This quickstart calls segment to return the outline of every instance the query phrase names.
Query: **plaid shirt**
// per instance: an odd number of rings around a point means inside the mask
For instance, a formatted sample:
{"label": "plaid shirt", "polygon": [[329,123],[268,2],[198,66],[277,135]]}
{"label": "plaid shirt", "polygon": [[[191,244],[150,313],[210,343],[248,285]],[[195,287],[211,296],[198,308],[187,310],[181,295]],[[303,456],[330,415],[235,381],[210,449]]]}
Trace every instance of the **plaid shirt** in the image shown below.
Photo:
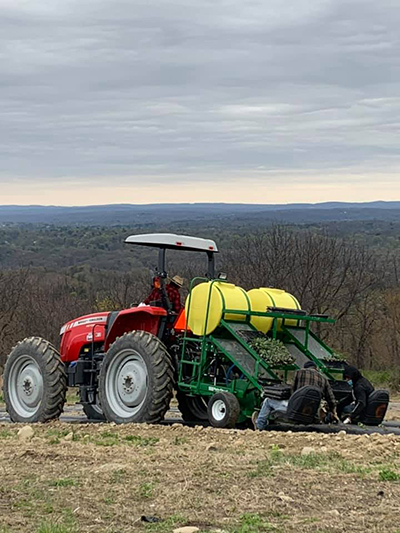
{"label": "plaid shirt", "polygon": [[336,405],[336,400],[331,387],[327,378],[317,370],[310,368],[305,369],[301,369],[297,371],[295,377],[292,388],[292,392],[293,392],[305,386],[313,386],[319,388],[323,397],[327,402],[332,411]]}
{"label": "plaid shirt", "polygon": [[181,309],[181,302],[180,295],[179,291],[177,287],[171,284],[166,285],[166,290],[168,298],[171,304],[172,310],[176,312],[177,313],[179,313]]}
{"label": "plaid shirt", "polygon": [[[181,308],[181,303],[179,290],[174,286],[170,284],[166,284],[166,292],[171,305],[172,310],[179,314]],[[143,302],[148,305],[152,302],[157,301],[162,301],[161,291],[160,289],[154,288],[151,292],[149,296]]]}

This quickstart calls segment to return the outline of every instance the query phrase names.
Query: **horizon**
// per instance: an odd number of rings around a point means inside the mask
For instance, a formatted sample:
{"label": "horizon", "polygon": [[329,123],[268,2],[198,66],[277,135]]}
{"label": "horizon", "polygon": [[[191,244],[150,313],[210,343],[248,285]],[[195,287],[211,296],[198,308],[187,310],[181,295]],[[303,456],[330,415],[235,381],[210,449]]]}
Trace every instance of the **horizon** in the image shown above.
{"label": "horizon", "polygon": [[260,204],[260,198],[265,198],[268,205],[292,204],[297,203],[353,202],[362,203],[376,201],[377,196],[383,201],[396,201],[400,196],[400,183],[397,175],[390,179],[385,175],[370,181],[358,175],[350,182],[348,176],[326,177],[326,182],[294,175],[288,181],[282,176],[273,181],[272,186],[269,181],[257,179],[232,179],[226,184],[223,179],[212,181],[210,177],[202,181],[192,179],[185,183],[169,180],[160,182],[160,177],[155,185],[143,186],[144,185],[120,186],[117,180],[110,180],[116,184],[104,186],[97,183],[92,185],[85,180],[76,181],[72,184],[67,182],[56,183],[52,186],[47,183],[27,182],[14,181],[3,186],[0,198],[1,205],[50,205],[71,206],[102,205],[128,203],[136,205],[171,203],[231,203]]}
{"label": "horizon", "polygon": [[356,206],[374,206],[377,204],[391,205],[389,204],[400,204],[400,199],[396,200],[383,200],[379,199],[366,202],[346,201],[307,202],[281,203],[256,203],[234,202],[224,202],[220,201],[210,202],[165,202],[143,203],[117,203],[95,204],[13,204],[0,204],[0,208],[77,208],[115,207],[162,207],[185,206],[189,207],[212,206],[217,206],[219,205],[237,207],[280,207],[284,208],[297,207],[310,207],[343,205]]}

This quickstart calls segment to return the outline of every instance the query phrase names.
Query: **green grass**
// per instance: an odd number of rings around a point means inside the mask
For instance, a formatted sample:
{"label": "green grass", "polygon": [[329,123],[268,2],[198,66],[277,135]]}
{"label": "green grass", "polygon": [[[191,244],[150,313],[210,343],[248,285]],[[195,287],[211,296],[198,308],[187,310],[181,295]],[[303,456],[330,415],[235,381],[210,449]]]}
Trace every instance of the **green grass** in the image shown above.
{"label": "green grass", "polygon": [[10,438],[15,436],[15,433],[6,429],[2,429],[1,431],[0,429],[0,439],[5,439]]}
{"label": "green grass", "polygon": [[153,437],[143,437],[136,435],[130,435],[123,437],[123,441],[127,442],[130,444],[137,446],[153,446],[159,442],[159,438]]}
{"label": "green grass", "polygon": [[187,437],[183,437],[175,436],[172,442],[173,442],[173,444],[178,446],[186,444],[188,441]]}
{"label": "green grass", "polygon": [[[348,461],[336,452],[331,452],[326,454],[312,453],[304,456],[300,455],[285,455],[283,462],[288,463],[294,466],[306,469],[323,469],[332,470],[345,473],[354,473],[362,475],[369,473],[371,469],[353,463]],[[281,462],[280,458],[278,462]]]}
{"label": "green grass", "polygon": [[159,438],[153,437],[144,437],[137,435],[132,435],[120,436],[116,433],[109,431],[105,431],[97,435],[94,439],[90,439],[93,443],[99,446],[104,446],[108,447],[113,446],[124,445],[122,444],[142,447],[150,447],[155,445],[159,442]]}
{"label": "green grass", "polygon": [[233,533],[258,533],[271,531],[276,533],[280,531],[280,529],[272,523],[265,521],[265,519],[257,513],[244,513],[240,518],[240,524],[229,529]]}
{"label": "green grass", "polygon": [[103,502],[107,505],[112,505],[116,503],[116,499],[113,497],[108,496],[103,499]]}
{"label": "green grass", "polygon": [[[29,519],[31,524],[35,524],[36,520],[39,519],[39,529],[32,527],[29,531],[33,533],[39,531],[61,532],[66,531],[72,532],[76,530],[76,518],[73,512],[72,508],[56,506],[54,502],[54,490],[61,491],[66,488],[78,486],[79,482],[69,478],[62,478],[51,480],[47,480],[42,483],[39,481],[37,475],[32,474],[21,480],[15,487],[19,498],[12,505],[12,509],[19,510],[24,517]],[[46,516],[52,517],[58,515],[57,521],[45,519]]]}
{"label": "green grass", "polygon": [[266,460],[259,461],[255,470],[249,471],[247,475],[251,478],[262,477],[271,477],[274,475],[273,468],[273,464],[271,460],[270,459],[266,459]]}
{"label": "green grass", "polygon": [[52,429],[47,430],[46,435],[46,437],[55,437],[62,438],[69,434],[70,433],[70,429],[61,430],[52,428]]}
{"label": "green grass", "polygon": [[306,455],[286,454],[277,449],[272,449],[269,457],[256,463],[256,468],[248,472],[248,477],[253,478],[274,476],[278,466],[291,466],[297,468],[309,470],[318,470],[326,472],[336,473],[355,474],[361,477],[371,474],[378,475],[379,481],[400,482],[400,473],[393,469],[392,465],[387,465],[377,464],[364,466],[349,461],[337,452],[323,453],[313,453]]}
{"label": "green grass", "polygon": [[38,528],[35,533],[71,533],[76,531],[76,530],[75,526],[58,524],[52,523],[42,523]]}
{"label": "green grass", "polygon": [[274,475],[274,467],[277,466],[287,465],[303,469],[330,471],[356,474],[363,476],[368,473],[372,472],[372,468],[362,466],[348,461],[337,452],[323,453],[313,453],[306,455],[284,454],[282,451],[273,449],[268,458],[258,462],[255,470],[249,471],[248,476],[252,478],[261,477],[269,477]]}
{"label": "green grass", "polygon": [[118,445],[119,439],[118,435],[109,431],[107,431],[100,433],[93,441],[96,445],[100,446],[104,446],[106,447]]}
{"label": "green grass", "polygon": [[145,482],[140,485],[139,489],[139,493],[142,498],[151,498],[154,496],[154,492],[157,485],[157,482]]}
{"label": "green grass", "polygon": [[394,368],[392,369],[384,370],[380,371],[372,370],[367,370],[361,372],[376,388],[388,389],[393,392],[400,392],[400,368]]}
{"label": "green grass", "polygon": [[125,469],[117,469],[112,472],[110,479],[110,483],[115,484],[124,482],[126,477],[126,473],[127,473]]}
{"label": "green grass", "polygon": [[400,481],[400,474],[394,471],[389,468],[383,468],[383,469],[379,471],[379,480],[382,481],[396,482]]}
{"label": "green grass", "polygon": [[70,478],[63,478],[65,479],[61,479],[50,481],[49,484],[50,486],[55,487],[68,487],[77,486],[79,483],[76,481]]}
{"label": "green grass", "polygon": [[66,403],[69,404],[76,404],[79,400],[78,388],[70,388],[67,390],[66,399]]}
{"label": "green grass", "polygon": [[[69,429],[62,430],[56,429],[49,429],[46,433],[46,438],[48,439],[48,443],[52,445],[59,444],[63,438],[67,436],[72,431]],[[71,440],[75,441],[79,440],[79,435],[78,435],[74,433],[73,435],[73,439]]]}

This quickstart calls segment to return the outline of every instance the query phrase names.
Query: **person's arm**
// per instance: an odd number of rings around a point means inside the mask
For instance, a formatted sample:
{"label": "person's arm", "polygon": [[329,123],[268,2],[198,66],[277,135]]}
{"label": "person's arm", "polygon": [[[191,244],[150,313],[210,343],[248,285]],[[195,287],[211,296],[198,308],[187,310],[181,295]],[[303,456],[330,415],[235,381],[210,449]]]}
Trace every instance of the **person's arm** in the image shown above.
{"label": "person's arm", "polygon": [[176,292],[174,304],[175,309],[176,313],[179,313],[181,309],[181,301],[180,294],[179,290],[176,290]]}
{"label": "person's arm", "polygon": [[179,312],[181,308],[180,298],[180,294],[178,290],[174,288],[168,286],[167,290],[167,294],[171,307],[174,312],[179,313]]}
{"label": "person's arm", "polygon": [[292,386],[291,394],[292,392],[292,394],[297,390],[298,386],[298,373],[296,372]]}
{"label": "person's arm", "polygon": [[334,395],[333,391],[327,378],[325,381],[325,389],[324,394],[330,410],[335,413],[336,407],[336,399]]}
{"label": "person's arm", "polygon": [[154,288],[146,299],[142,301],[147,305],[151,304],[149,303],[158,299],[158,289],[156,289]]}
{"label": "person's arm", "polygon": [[367,405],[368,401],[367,399],[367,395],[366,391],[364,387],[360,387],[360,388],[354,390],[354,392],[356,403],[355,407],[351,413],[350,412],[349,417],[353,422],[353,420],[358,418]]}

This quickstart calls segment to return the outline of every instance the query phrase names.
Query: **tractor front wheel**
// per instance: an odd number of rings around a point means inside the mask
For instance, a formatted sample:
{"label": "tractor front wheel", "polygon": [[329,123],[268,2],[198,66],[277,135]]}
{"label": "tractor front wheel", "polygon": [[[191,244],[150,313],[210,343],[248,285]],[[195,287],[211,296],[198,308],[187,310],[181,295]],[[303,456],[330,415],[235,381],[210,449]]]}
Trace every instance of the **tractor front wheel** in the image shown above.
{"label": "tractor front wheel", "polygon": [[161,421],[169,407],[174,385],[174,371],[171,359],[165,347],[157,337],[145,331],[135,331],[124,334],[111,345],[104,358],[99,377],[99,389],[101,409],[108,421],[118,423],[156,423]]}
{"label": "tractor front wheel", "polygon": [[23,340],[16,345],[8,356],[4,371],[3,384],[3,389],[6,408],[12,421],[23,423],[45,422],[59,417],[63,410],[67,388],[67,380],[64,365],[59,354],[52,344],[39,337],[32,337]]}
{"label": "tractor front wheel", "polygon": [[240,405],[238,400],[231,392],[219,392],[212,396],[208,404],[208,414],[209,420],[212,426],[220,428],[234,428],[240,415]]}

